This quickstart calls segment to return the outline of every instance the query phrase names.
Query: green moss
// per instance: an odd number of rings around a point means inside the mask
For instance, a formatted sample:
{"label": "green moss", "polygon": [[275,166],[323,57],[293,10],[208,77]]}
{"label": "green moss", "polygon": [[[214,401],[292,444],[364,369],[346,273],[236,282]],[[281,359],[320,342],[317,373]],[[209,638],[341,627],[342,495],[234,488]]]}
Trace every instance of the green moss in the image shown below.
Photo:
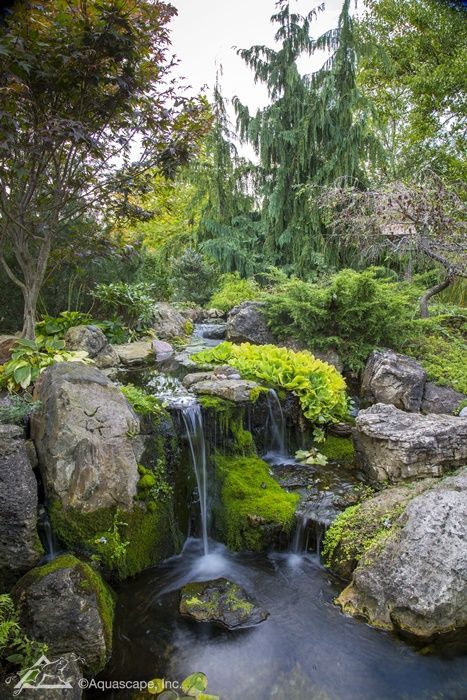
{"label": "green moss", "polygon": [[254,404],[259,398],[259,397],[264,395],[268,393],[268,388],[264,386],[260,385],[257,386],[250,390],[250,399]]}
{"label": "green moss", "polygon": [[329,461],[348,462],[348,463],[353,462],[355,454],[353,443],[351,438],[348,438],[331,435],[327,435],[326,440],[318,445],[319,451],[327,457]]}
{"label": "green moss", "polygon": [[167,414],[161,402],[158,398],[131,384],[127,384],[120,387],[121,392],[122,392],[132,406],[135,412],[141,415],[159,418]]}
{"label": "green moss", "polygon": [[361,503],[349,507],[338,516],[327,530],[323,545],[323,560],[326,566],[345,576],[349,576],[363,555],[379,543],[382,544],[393,532],[397,520],[405,508],[406,501],[384,508],[365,503],[365,506]]}
{"label": "green moss", "polygon": [[136,503],[133,511],[119,511],[119,516],[124,522],[122,529],[122,536],[128,543],[123,559],[116,565],[114,554],[111,549],[106,553],[105,547],[92,543],[105,533],[112,531],[117,513],[117,508],[99,509],[91,513],[72,508],[63,508],[59,501],[51,503],[50,516],[53,528],[61,542],[70,549],[97,555],[109,569],[113,570],[122,579],[133,575],[159,562],[172,553],[174,548],[173,517],[169,503],[161,503],[150,509]]}
{"label": "green moss", "polygon": [[[81,576],[82,580],[80,585],[83,590],[95,594],[100,617],[102,621],[107,652],[111,652],[112,646],[113,620],[114,619],[115,603],[116,598],[114,593],[97,572],[88,564],[82,561],[70,554],[65,554],[44,565],[33,569],[24,576],[20,583],[22,589],[27,588],[32,582],[45,577],[61,569],[71,569],[78,570]],[[96,673],[101,670],[107,659],[103,659],[100,667],[89,669]]]}
{"label": "green moss", "polygon": [[250,549],[258,551],[264,547],[265,528],[278,526],[285,532],[290,533],[294,520],[295,508],[299,499],[299,495],[287,493],[270,475],[269,467],[265,462],[255,456],[243,457],[231,457],[218,454],[215,459],[216,475],[220,481],[220,503],[218,511],[219,525],[227,545],[234,550]]}
{"label": "green moss", "polygon": [[193,334],[194,328],[193,320],[187,319],[184,324],[184,331],[185,335],[190,336]]}

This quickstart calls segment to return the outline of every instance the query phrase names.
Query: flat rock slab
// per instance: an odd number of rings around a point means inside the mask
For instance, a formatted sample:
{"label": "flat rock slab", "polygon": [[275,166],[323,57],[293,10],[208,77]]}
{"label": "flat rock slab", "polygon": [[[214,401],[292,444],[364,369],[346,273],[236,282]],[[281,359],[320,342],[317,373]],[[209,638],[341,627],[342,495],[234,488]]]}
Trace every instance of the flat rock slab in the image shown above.
{"label": "flat rock slab", "polygon": [[137,342],[121,345],[114,345],[113,347],[117,354],[121,363],[126,366],[137,366],[146,364],[152,360],[154,360],[154,356],[150,341],[137,341]]}
{"label": "flat rock slab", "polygon": [[180,613],[199,622],[210,622],[230,630],[254,626],[266,620],[269,614],[266,610],[257,604],[255,600],[250,597],[241,586],[224,578],[218,578],[211,581],[190,583],[181,588],[179,609]]}
{"label": "flat rock slab", "polygon": [[249,380],[235,379],[227,379],[206,380],[193,384],[192,389],[196,394],[203,395],[209,395],[237,403],[246,403],[251,401],[251,392],[260,386],[255,382]]}
{"label": "flat rock slab", "polygon": [[408,413],[386,404],[378,404],[360,412],[356,420],[356,428],[353,434],[358,464],[373,480],[395,482],[399,480],[441,475],[448,469],[463,466],[467,460],[467,419],[455,416],[429,414],[425,416],[413,413]]}

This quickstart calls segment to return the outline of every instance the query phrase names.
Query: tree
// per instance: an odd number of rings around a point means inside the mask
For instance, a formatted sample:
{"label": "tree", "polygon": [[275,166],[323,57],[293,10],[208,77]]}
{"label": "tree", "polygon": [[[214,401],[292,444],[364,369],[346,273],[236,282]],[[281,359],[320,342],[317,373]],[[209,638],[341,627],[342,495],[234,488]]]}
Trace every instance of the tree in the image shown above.
{"label": "tree", "polygon": [[[314,40],[310,37],[310,24],[316,12],[312,11],[305,17],[292,13],[289,1],[281,0],[271,22],[278,25],[276,40],[280,45],[278,51],[259,45],[238,52],[253,70],[256,80],[266,83],[271,103],[254,116],[237,99],[236,106],[241,137],[251,142],[259,156],[262,176],[263,214],[267,250],[275,264],[292,266],[295,272],[306,272],[314,252],[323,250],[323,228],[318,206],[308,196],[310,186],[329,184],[342,175],[359,179],[363,187],[366,181],[365,164],[375,157],[378,145],[369,126],[369,105],[358,89],[355,79],[357,56],[353,22],[349,9],[349,0],[345,0],[337,28]],[[298,58],[323,48],[331,49],[331,55],[322,69],[312,76],[301,76],[297,66]]]}
{"label": "tree", "polygon": [[392,179],[410,176],[425,164],[453,181],[465,177],[465,137],[466,99],[465,65],[467,58],[467,27],[465,7],[462,3],[434,0],[366,0],[367,12],[358,26],[359,40],[364,46],[358,77],[361,87],[376,104],[388,157],[386,173],[388,178]]}
{"label": "tree", "polygon": [[424,170],[417,179],[410,182],[394,181],[378,189],[362,191],[354,186],[340,183],[324,192],[321,205],[329,212],[332,228],[341,241],[358,245],[362,256],[370,260],[378,258],[384,250],[400,256],[406,254],[424,256],[445,270],[445,278],[423,294],[420,300],[420,317],[428,318],[428,302],[432,297],[448,287],[457,276],[467,278],[467,236],[465,199],[460,196],[453,187],[448,187],[441,178],[431,171]]}
{"label": "tree", "polygon": [[[18,4],[0,29],[0,261],[10,280],[20,287],[24,298],[23,336],[33,338],[37,300],[55,238],[85,211],[107,203],[125,204],[129,190],[145,185],[144,174],[156,166],[171,176],[179,164],[187,161],[209,123],[204,102],[187,98],[169,75],[172,62],[167,55],[169,40],[167,25],[177,10],[162,1],[98,0],[55,0],[41,5],[26,1]],[[7,251],[14,253],[15,265],[7,264]]]}

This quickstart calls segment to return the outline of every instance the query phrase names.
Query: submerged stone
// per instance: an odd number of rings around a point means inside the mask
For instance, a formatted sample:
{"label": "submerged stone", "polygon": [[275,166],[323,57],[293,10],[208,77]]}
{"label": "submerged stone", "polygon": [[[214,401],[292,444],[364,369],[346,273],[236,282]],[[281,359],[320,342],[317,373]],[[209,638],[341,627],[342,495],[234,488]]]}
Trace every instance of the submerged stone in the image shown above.
{"label": "submerged stone", "polygon": [[182,615],[189,617],[199,622],[209,622],[217,624],[230,630],[254,626],[267,619],[269,613],[247,594],[241,586],[224,578],[220,578],[209,581],[189,583],[181,589],[179,610]]}

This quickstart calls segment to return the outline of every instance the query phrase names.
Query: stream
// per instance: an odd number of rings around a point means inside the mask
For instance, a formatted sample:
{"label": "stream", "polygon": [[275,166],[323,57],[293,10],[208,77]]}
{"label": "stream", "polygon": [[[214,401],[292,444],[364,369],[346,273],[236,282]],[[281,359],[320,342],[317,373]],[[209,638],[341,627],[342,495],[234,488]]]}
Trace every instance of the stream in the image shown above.
{"label": "stream", "polygon": [[[273,390],[268,396],[267,447],[263,456],[283,486],[298,489],[304,496],[297,518],[297,526],[288,551],[260,553],[232,553],[222,544],[209,537],[209,445],[205,444],[202,411],[194,396],[176,379],[155,373],[146,384],[171,407],[179,412],[189,447],[188,453],[196,478],[200,537],[188,537],[181,553],[119,585],[112,659],[99,679],[108,681],[161,679],[180,681],[191,673],[201,671],[208,676],[209,692],[225,700],[467,700],[467,639],[452,639],[419,649],[393,634],[376,630],[360,621],[344,616],[333,602],[343,585],[324,568],[320,559],[321,542],[327,526],[339,511],[335,507],[336,498],[344,499],[360,481],[355,472],[335,464],[311,467],[298,464],[288,453],[286,428],[280,401]],[[224,576],[239,584],[271,613],[267,620],[253,628],[228,631],[206,623],[197,623],[179,615],[179,589],[188,582],[209,580]],[[132,692],[120,690],[87,695],[87,697],[132,698]]]}

